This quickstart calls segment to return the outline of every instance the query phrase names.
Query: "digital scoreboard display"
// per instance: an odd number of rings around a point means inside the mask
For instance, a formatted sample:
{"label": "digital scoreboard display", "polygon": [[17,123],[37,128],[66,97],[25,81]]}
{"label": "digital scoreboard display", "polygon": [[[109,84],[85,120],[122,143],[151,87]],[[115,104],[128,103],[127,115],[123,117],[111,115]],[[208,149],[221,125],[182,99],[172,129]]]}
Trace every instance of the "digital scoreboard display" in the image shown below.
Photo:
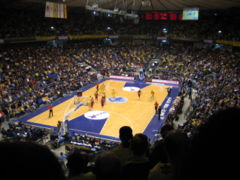
{"label": "digital scoreboard display", "polygon": [[183,11],[183,15],[182,20],[198,20],[199,18],[199,8],[185,8]]}
{"label": "digital scoreboard display", "polygon": [[169,12],[159,12],[155,11],[153,12],[149,12],[145,13],[142,17],[144,18],[142,19],[149,20],[154,20],[158,21],[159,20],[164,20],[162,21],[166,20],[175,21],[182,20],[182,16],[183,16],[181,12],[167,11]]}

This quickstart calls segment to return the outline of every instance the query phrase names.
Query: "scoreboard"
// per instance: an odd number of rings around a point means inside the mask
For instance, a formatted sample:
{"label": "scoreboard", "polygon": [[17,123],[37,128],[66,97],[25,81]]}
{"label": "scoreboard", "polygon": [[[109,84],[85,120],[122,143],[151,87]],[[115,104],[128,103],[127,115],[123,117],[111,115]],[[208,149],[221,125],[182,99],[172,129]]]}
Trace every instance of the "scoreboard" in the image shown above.
{"label": "scoreboard", "polygon": [[167,11],[161,12],[155,11],[153,12],[147,12],[143,15],[142,16],[141,15],[142,19],[149,20],[157,20],[155,21],[162,20],[179,21],[181,21],[183,16],[183,13],[181,12],[168,11],[166,12]]}

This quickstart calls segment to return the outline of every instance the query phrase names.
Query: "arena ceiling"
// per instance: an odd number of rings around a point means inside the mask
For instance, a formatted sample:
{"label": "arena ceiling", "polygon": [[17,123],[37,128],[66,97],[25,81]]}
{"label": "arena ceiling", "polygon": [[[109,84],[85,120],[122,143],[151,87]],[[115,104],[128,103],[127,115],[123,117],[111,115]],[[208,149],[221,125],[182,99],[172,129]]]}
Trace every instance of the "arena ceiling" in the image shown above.
{"label": "arena ceiling", "polygon": [[[183,8],[190,7],[198,7],[205,10],[210,9],[224,9],[234,7],[240,7],[240,0],[50,0],[48,1],[59,2],[66,2],[68,6],[75,7],[85,7],[88,3],[88,5],[97,4],[101,8],[106,8],[110,9],[117,8],[121,9],[146,10],[182,10]],[[14,0],[11,2],[26,3],[44,3],[48,0]]]}

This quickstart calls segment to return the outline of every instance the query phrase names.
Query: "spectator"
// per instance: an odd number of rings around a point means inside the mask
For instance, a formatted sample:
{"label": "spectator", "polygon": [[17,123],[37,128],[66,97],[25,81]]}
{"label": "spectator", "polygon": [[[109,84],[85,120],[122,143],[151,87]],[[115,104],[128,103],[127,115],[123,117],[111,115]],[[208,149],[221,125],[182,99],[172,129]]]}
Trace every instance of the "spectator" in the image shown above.
{"label": "spectator", "polygon": [[63,168],[64,169],[66,169],[66,166],[65,166],[67,158],[66,154],[65,154],[62,152],[60,152],[59,161]]}
{"label": "spectator", "polygon": [[181,176],[182,169],[183,163],[185,159],[188,152],[189,146],[189,141],[187,135],[178,131],[174,132],[173,131],[167,135],[164,139],[161,151],[162,150],[161,154],[165,153],[165,156],[166,154],[168,160],[158,162],[150,171],[149,176],[149,180],[166,179],[179,179]]}
{"label": "spectator", "polygon": [[121,163],[119,159],[115,156],[115,154],[109,151],[105,151],[98,156],[96,161],[95,168],[96,180],[118,180],[120,176],[120,171]]}
{"label": "spectator", "polygon": [[209,118],[206,123],[201,125],[198,129],[198,133],[193,136],[192,143],[191,153],[189,155],[188,161],[186,161],[186,166],[182,179],[188,180],[189,179],[195,179],[197,180],[206,178],[213,179],[239,179],[238,166],[232,161],[237,161],[240,159],[239,152],[239,148],[235,145],[239,140],[238,127],[237,125],[239,120],[240,112],[240,108],[229,108],[227,109],[218,111]]}
{"label": "spectator", "polygon": [[141,180],[146,180],[148,177],[149,170],[150,168],[149,161],[147,157],[149,146],[149,144],[147,136],[143,134],[136,134],[133,138],[131,142],[131,148],[133,155],[122,168],[122,179],[129,180],[134,180],[136,179]]}
{"label": "spectator", "polygon": [[2,110],[0,108],[0,129],[1,127],[1,126],[4,121],[4,114]]}
{"label": "spectator", "polygon": [[[155,149],[155,153],[158,152],[160,154],[156,154],[154,157],[156,157],[156,160],[154,159],[154,163],[151,164],[151,168],[148,176],[148,180],[161,179],[174,179],[174,173],[173,168],[170,163],[169,160],[169,159],[164,142],[165,141],[161,141],[158,143],[158,147],[157,151]],[[153,157],[154,156],[150,156],[150,158],[154,158]]]}
{"label": "spectator", "polygon": [[164,144],[164,140],[167,135],[173,131],[173,126],[166,124],[161,128],[160,133],[162,137],[163,138],[158,141],[156,141],[150,151],[149,160],[150,160],[151,168],[155,166],[158,162],[167,163],[168,161],[168,159],[166,155]]}
{"label": "spectator", "polygon": [[75,151],[69,155],[67,159],[67,167],[69,171],[68,179],[70,180],[81,179],[85,172],[87,168],[88,158],[87,154],[83,152],[79,152]]}
{"label": "spectator", "polygon": [[176,131],[171,133],[165,138],[164,142],[169,159],[170,166],[172,166],[174,177],[174,179],[179,179],[181,175],[182,169],[183,164],[189,152],[189,140],[186,134],[181,132],[182,131]]}
{"label": "spectator", "polygon": [[128,159],[132,156],[132,152],[130,148],[130,143],[132,139],[133,135],[132,136],[132,131],[131,127],[128,126],[124,126],[119,129],[119,137],[121,141],[121,144],[113,149],[112,151],[120,160],[122,165],[124,165]]}
{"label": "spectator", "polygon": [[50,150],[45,147],[35,144],[23,142],[0,142],[0,152],[2,168],[1,175],[1,179],[23,179],[27,180],[34,179],[42,179],[51,180],[53,179],[64,180],[65,178],[64,174],[60,165],[56,157],[52,154]]}

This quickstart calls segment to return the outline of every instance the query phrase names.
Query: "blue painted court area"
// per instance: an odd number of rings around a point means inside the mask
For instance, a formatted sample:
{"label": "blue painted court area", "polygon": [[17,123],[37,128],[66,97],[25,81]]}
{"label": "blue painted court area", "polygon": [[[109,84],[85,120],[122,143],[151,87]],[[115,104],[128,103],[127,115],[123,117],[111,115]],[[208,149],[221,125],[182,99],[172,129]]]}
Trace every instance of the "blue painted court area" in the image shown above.
{"label": "blue painted court area", "polygon": [[162,108],[160,119],[159,119],[158,115],[156,115],[154,116],[149,124],[145,130],[144,133],[146,135],[152,140],[155,138],[155,135],[157,131],[159,131],[164,124],[165,119],[166,119],[170,109],[174,101],[178,95],[179,91],[179,87],[176,87],[172,88],[171,94],[165,98],[161,106]]}
{"label": "blue painted court area", "polygon": [[145,83],[146,82],[138,81],[134,81],[132,82],[126,82],[125,86],[123,87],[137,87],[141,89],[146,87],[150,85]]}
{"label": "blue painted court area", "polygon": [[76,129],[83,131],[84,131],[88,132],[87,131],[96,133],[100,133],[101,130],[104,124],[107,119],[95,120],[88,119],[84,117],[84,115],[81,116],[74,119],[69,122],[69,128],[73,130]]}

